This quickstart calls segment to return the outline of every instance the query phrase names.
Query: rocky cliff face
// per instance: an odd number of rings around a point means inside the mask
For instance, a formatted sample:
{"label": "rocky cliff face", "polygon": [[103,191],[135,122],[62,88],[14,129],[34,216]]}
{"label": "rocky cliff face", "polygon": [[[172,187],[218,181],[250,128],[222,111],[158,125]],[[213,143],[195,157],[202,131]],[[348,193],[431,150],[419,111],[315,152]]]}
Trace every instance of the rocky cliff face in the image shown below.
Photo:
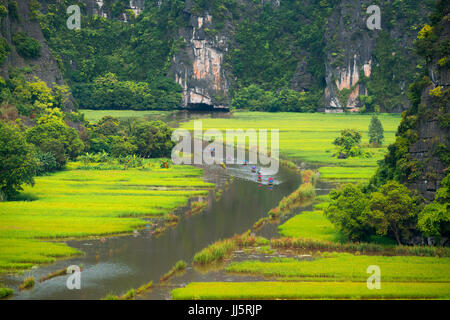
{"label": "rocky cliff face", "polygon": [[208,30],[212,29],[213,23],[213,17],[207,13],[202,16],[191,15],[188,10],[187,12],[190,16],[189,23],[189,27],[180,29],[178,36],[183,38],[184,45],[178,53],[173,57],[172,72],[174,74],[175,80],[183,89],[183,106],[192,109],[223,109],[229,107],[229,99],[228,95],[229,85],[223,65],[225,55],[228,50],[229,37],[227,36],[228,32],[221,32],[220,35],[212,36],[208,34]]}
{"label": "rocky cliff face", "polygon": [[[6,17],[4,23],[5,29],[3,34],[12,49],[5,62],[0,69],[1,76],[6,79],[9,75],[10,67],[15,68],[20,68],[29,67],[30,72],[26,73],[30,81],[36,76],[47,83],[48,87],[52,87],[56,84],[61,85],[65,83],[56,61],[52,55],[44,39],[39,23],[31,17],[28,1],[17,1],[18,7],[18,13],[19,19],[13,19],[9,16]],[[39,57],[26,60],[18,55],[12,42],[12,36],[20,32],[25,32],[30,36],[38,40],[42,45]],[[67,107],[73,109],[73,102],[69,100]],[[10,1],[5,1],[7,7]]]}
{"label": "rocky cliff face", "polygon": [[[408,107],[407,91],[411,78],[411,73],[405,74],[400,70],[415,70],[417,62],[412,51],[412,43],[417,34],[417,28],[428,14],[430,5],[420,1],[410,0],[401,2],[387,0],[378,2],[381,9],[381,30],[368,30],[366,8],[372,4],[372,0],[348,0],[346,1],[328,1],[330,7],[326,10],[319,4],[314,3],[315,10],[327,11],[328,16],[323,33],[325,57],[323,63],[325,72],[321,71],[321,77],[311,71],[311,52],[300,46],[291,53],[298,59],[297,68],[289,82],[290,88],[298,91],[323,90],[324,100],[318,111],[334,112],[355,111],[362,107],[359,97],[370,93],[370,82],[380,74],[387,74],[384,62],[386,56],[379,56],[381,51],[391,57],[400,57],[396,63],[404,66],[391,71],[387,78],[399,87],[391,95],[399,97],[390,111],[401,111]],[[178,31],[170,35],[177,39],[182,38],[185,43],[175,54],[172,60],[171,76],[183,89],[183,106],[187,108],[209,108],[218,110],[227,109],[230,104],[230,88],[234,87],[236,80],[225,60],[235,47],[235,33],[240,20],[226,19],[220,22],[222,28],[217,28],[219,19],[215,17],[211,10],[194,8],[194,0],[185,0],[184,14],[188,23],[178,27]],[[164,0],[134,0],[120,1],[84,0],[86,13],[126,21],[131,10],[138,16],[145,8],[145,4],[161,6]],[[40,69],[36,74],[44,79],[47,83],[62,81],[56,62],[52,61],[38,24],[25,17],[22,24],[7,22],[7,28],[22,28],[43,43],[42,57],[37,61]],[[248,0],[236,0],[241,16],[250,17],[256,2]],[[287,10],[279,0],[264,0],[257,3],[270,4],[277,10]],[[21,15],[28,15],[28,1],[19,1],[19,10]],[[12,53],[8,61],[14,65],[20,65],[20,57]],[[396,46],[380,47],[386,37]],[[299,15],[299,24],[309,24],[304,15]],[[39,0],[45,10],[47,0]],[[380,92],[391,90],[387,84]],[[310,14],[309,19],[315,19],[314,13]],[[417,16],[410,17],[410,11]],[[381,95],[372,92],[376,97]]]}
{"label": "rocky cliff face", "polygon": [[[390,1],[385,1],[380,4],[381,29],[370,30],[367,25],[367,20],[372,15],[367,13],[367,8],[374,3],[370,1],[348,0],[350,1],[340,1],[329,17],[325,35],[327,44],[326,51],[326,88],[324,94],[324,111],[329,112],[341,112],[345,110],[356,111],[362,106],[358,98],[359,96],[368,94],[366,81],[361,81],[363,76],[370,80],[385,56],[378,55],[375,51],[383,40],[382,36],[383,32],[395,45],[398,50],[386,47],[380,50],[390,50],[387,54],[406,58],[400,62],[404,65],[404,69],[415,70],[417,61],[413,51],[413,41],[417,35],[417,28],[429,12],[430,6],[418,2],[414,12],[417,16],[417,20],[407,16],[406,9],[395,8]],[[400,88],[399,94],[402,95],[401,106],[393,106],[392,111],[400,112],[408,107],[407,91],[410,78],[397,70],[392,70],[392,79],[396,81]]]}
{"label": "rocky cliff face", "polygon": [[[335,9],[329,19],[326,34],[325,33],[328,49],[326,63],[326,87],[324,95],[325,109],[328,112],[341,112],[346,108],[358,110],[358,96],[368,94],[365,86],[359,83],[361,71],[367,77],[371,77],[372,65],[372,53],[375,47],[376,31],[370,31],[366,26],[366,20],[363,14],[360,1],[344,1]],[[349,90],[345,96],[339,94],[344,90]],[[351,19],[346,19],[343,17],[351,17]]]}
{"label": "rocky cliff face", "polygon": [[[426,199],[433,200],[441,182],[448,173],[448,160],[450,149],[450,128],[448,123],[448,119],[450,112],[450,73],[447,65],[440,65],[438,60],[443,61],[441,56],[439,55],[433,57],[428,66],[428,74],[432,83],[423,90],[418,112],[418,120],[414,129],[417,135],[417,141],[410,146],[409,153],[412,160],[420,164],[416,179],[409,183],[409,187],[414,190],[418,190]],[[450,38],[450,6],[446,6],[447,14],[435,29],[439,29],[438,34],[438,42],[443,43],[447,43]],[[448,56],[443,59],[448,59]]]}

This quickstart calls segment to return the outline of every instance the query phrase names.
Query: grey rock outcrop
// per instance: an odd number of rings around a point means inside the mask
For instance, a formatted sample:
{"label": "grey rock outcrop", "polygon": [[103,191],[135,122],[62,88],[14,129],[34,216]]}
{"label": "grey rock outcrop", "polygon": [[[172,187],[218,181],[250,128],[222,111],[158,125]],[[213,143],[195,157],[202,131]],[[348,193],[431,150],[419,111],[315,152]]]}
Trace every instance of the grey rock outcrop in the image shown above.
{"label": "grey rock outcrop", "polygon": [[218,35],[209,35],[208,32],[213,26],[213,17],[207,13],[202,16],[190,15],[189,27],[180,29],[178,36],[184,38],[184,47],[174,56],[171,70],[177,83],[183,88],[183,106],[187,108],[196,109],[227,109],[229,105],[229,99],[228,95],[229,83],[223,66],[225,55],[228,50],[228,43],[229,39],[226,32],[222,32]]}

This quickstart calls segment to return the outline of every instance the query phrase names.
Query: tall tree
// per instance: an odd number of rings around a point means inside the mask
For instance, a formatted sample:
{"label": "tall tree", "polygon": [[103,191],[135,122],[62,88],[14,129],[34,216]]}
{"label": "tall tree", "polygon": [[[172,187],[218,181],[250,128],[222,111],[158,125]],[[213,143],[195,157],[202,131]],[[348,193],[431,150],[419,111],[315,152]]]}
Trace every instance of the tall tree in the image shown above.
{"label": "tall tree", "polygon": [[382,145],[384,141],[384,130],[382,125],[381,122],[376,115],[372,115],[371,121],[369,125],[369,143],[374,146],[377,147],[382,146]]}
{"label": "tall tree", "polygon": [[0,200],[4,199],[8,199],[16,194],[20,190],[22,190],[22,183],[33,185],[34,181],[33,177],[35,173],[37,162],[34,156],[32,147],[26,143],[25,137],[17,126],[0,121]]}
{"label": "tall tree", "polygon": [[409,194],[409,190],[403,185],[395,181],[390,181],[381,187],[379,191],[372,193],[369,205],[370,209],[368,216],[369,224],[373,226],[379,235],[386,235],[391,231],[400,246],[402,235],[407,235],[409,223],[414,215],[414,204],[412,199]]}

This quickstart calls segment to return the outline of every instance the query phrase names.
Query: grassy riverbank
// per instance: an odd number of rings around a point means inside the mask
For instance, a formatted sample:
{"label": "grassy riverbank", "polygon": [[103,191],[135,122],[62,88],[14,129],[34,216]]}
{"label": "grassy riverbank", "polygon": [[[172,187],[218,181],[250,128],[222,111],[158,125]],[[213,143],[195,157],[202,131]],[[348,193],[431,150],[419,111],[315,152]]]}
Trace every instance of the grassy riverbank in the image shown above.
{"label": "grassy riverbank", "polygon": [[73,256],[81,253],[63,244],[36,240],[62,240],[66,239],[129,233],[148,224],[140,217],[166,217],[178,207],[187,205],[189,198],[196,196],[204,196],[213,185],[202,181],[202,170],[187,166],[173,166],[168,169],[161,169],[157,160],[147,161],[144,168],[125,170],[85,170],[81,163],[71,163],[68,170],[37,178],[35,187],[25,187],[19,201],[0,202],[0,272],[10,272],[31,267],[36,264],[52,262],[57,258]]}

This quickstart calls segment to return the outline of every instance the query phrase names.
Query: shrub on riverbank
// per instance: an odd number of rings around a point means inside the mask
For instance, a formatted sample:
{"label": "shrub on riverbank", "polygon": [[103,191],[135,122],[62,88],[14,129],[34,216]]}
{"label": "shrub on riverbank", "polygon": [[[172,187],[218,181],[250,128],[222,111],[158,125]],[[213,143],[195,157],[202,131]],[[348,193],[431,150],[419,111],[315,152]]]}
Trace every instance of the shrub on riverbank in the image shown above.
{"label": "shrub on riverbank", "polygon": [[187,266],[186,262],[182,260],[179,260],[172,269],[161,277],[160,280],[161,283],[168,281],[169,279],[177,273],[185,270]]}
{"label": "shrub on riverbank", "polygon": [[[303,206],[314,199],[315,195],[315,189],[313,183],[308,182],[301,185],[298,189],[288,196],[282,199],[277,207],[272,209],[268,213],[271,219],[275,219],[283,215],[289,213],[293,209],[297,207]],[[309,182],[313,180],[314,172],[312,176],[306,176]]]}
{"label": "shrub on riverbank", "polygon": [[3,298],[5,298],[14,294],[14,290],[9,288],[0,288],[0,299]]}
{"label": "shrub on riverbank", "polygon": [[228,256],[235,250],[239,248],[251,247],[259,245],[267,245],[269,240],[250,234],[250,232],[247,232],[241,235],[236,235],[229,239],[219,241],[215,243],[204,249],[195,255],[193,259],[193,263],[196,264],[203,265],[222,261]]}
{"label": "shrub on riverbank", "polygon": [[31,289],[35,284],[35,278],[33,277],[27,277],[29,278],[25,278],[23,284],[18,288],[21,290]]}

